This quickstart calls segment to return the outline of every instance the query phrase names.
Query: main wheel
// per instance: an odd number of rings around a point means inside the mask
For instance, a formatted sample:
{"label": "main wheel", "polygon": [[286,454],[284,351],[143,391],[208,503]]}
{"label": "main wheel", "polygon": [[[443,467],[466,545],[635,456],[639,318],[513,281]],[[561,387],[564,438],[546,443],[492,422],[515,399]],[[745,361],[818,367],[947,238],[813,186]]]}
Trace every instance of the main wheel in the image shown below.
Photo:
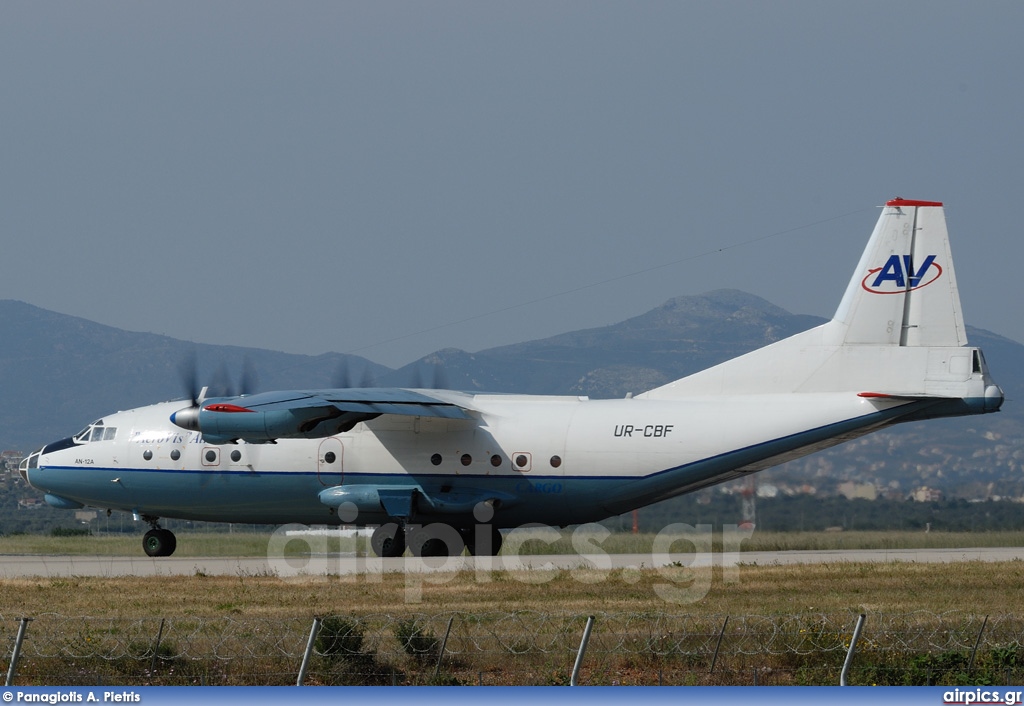
{"label": "main wheel", "polygon": [[406,549],[406,539],[404,529],[396,523],[387,523],[378,527],[371,536],[371,548],[378,557],[400,557]]}
{"label": "main wheel", "polygon": [[496,556],[500,551],[503,539],[501,533],[497,528],[491,527],[490,532],[490,536],[484,538],[484,543],[478,546],[475,526],[463,532],[463,536],[466,540],[466,545],[471,555],[476,556]]}
{"label": "main wheel", "polygon": [[151,557],[163,557],[170,556],[176,550],[176,536],[169,530],[159,528],[155,528],[146,532],[143,538],[143,547],[146,554]]}
{"label": "main wheel", "polygon": [[417,557],[437,557],[460,556],[465,546],[463,539],[458,532],[448,525],[441,523],[434,523],[415,530],[409,538],[409,547],[412,554]]}

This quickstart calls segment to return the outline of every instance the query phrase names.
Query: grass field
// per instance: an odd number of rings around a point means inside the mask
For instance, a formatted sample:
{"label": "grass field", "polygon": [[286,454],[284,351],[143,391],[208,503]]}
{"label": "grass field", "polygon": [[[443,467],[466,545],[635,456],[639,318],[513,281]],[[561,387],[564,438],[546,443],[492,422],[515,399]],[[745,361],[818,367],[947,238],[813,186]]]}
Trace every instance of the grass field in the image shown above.
{"label": "grass field", "polygon": [[[771,532],[755,531],[752,537],[739,544],[741,551],[831,550],[848,549],[914,549],[1024,546],[1024,532],[1016,531],[992,532]],[[140,535],[111,535],[60,537],[24,534],[0,537],[0,554],[64,554],[114,556],[139,556],[142,552]],[[176,556],[266,556],[270,533],[187,533],[178,533]],[[656,538],[655,534],[640,534],[614,533],[599,544],[607,553],[649,553]],[[519,549],[519,554],[562,554],[574,552],[570,531],[563,531],[561,540],[554,542],[526,541]],[[332,538],[327,545],[327,550],[342,552],[367,551],[366,540]],[[714,551],[721,551],[721,533],[717,530],[713,535]]]}
{"label": "grass field", "polygon": [[[559,572],[464,572],[426,576],[397,573],[369,576],[278,578],[274,576],[96,577],[8,579],[0,583],[0,615],[9,618],[52,612],[75,616],[131,617],[255,615],[269,617],[298,617],[342,613],[358,615],[385,611],[394,615],[451,611],[472,612],[527,610],[554,612],[687,611],[727,614],[795,614],[807,612],[894,612],[966,610],[976,614],[1016,612],[1024,606],[1024,562],[947,564],[853,564],[847,563],[779,566],[740,566],[736,582],[726,582],[720,570],[667,567],[659,569]],[[681,600],[664,588],[697,588]]]}
{"label": "grass field", "polygon": [[[770,566],[741,565],[733,577],[717,569],[664,568],[541,572],[462,572],[434,575],[403,574],[281,578],[272,575],[32,578],[0,580],[0,636],[11,640],[19,617],[32,617],[29,647],[18,674],[20,684],[292,684],[313,617],[331,616],[350,652],[331,653],[322,639],[308,684],[417,683],[565,684],[586,615],[599,615],[592,650],[581,678],[590,684],[835,684],[854,617],[861,612],[870,617],[852,683],[1008,683],[1020,677],[1024,654],[1019,614],[1024,608],[1024,562],[935,564],[838,562],[833,564]],[[892,545],[893,536],[850,535],[840,537],[759,537],[755,548],[823,548]],[[204,547],[199,553],[259,553],[260,537],[195,537],[182,534],[180,546]],[[16,537],[23,551],[59,551],[68,541],[138,554],[136,541],[78,538],[47,545]],[[452,619],[457,622],[440,677],[439,639]],[[717,671],[710,669],[719,629],[724,630],[729,625]],[[988,634],[976,662],[971,658],[971,647],[988,622]],[[966,546],[979,546],[986,535],[950,538]],[[684,601],[664,589],[699,588]],[[913,535],[896,546],[912,546]]]}
{"label": "grass field", "polygon": [[[19,616],[33,617],[26,656],[19,668],[19,684],[293,684],[313,617],[332,616],[333,642],[321,640],[308,683],[335,684],[566,684],[585,616],[598,615],[594,641],[581,679],[588,684],[836,684],[855,615],[868,614],[868,624],[852,684],[1013,683],[1022,676],[1020,606],[1024,606],[1024,563],[836,564],[740,567],[738,580],[728,583],[720,570],[663,569],[561,572],[538,583],[536,574],[463,572],[429,577],[402,575],[283,579],[271,576],[17,579],[0,581],[0,635],[12,640]],[[710,587],[700,599],[682,605],[664,599],[658,587],[704,583]],[[717,672],[711,669],[717,631],[728,628]],[[989,632],[972,670],[971,647],[987,622]],[[437,646],[451,619],[457,623],[447,654]],[[418,602],[408,602],[409,580],[417,582]],[[442,654],[449,655],[439,677],[436,672]]]}

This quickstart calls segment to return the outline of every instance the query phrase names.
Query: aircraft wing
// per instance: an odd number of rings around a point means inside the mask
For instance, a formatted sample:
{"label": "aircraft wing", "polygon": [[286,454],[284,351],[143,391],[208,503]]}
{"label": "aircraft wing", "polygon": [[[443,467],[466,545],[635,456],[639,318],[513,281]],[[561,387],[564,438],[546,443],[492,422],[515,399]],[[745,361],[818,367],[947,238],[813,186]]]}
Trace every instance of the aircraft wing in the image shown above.
{"label": "aircraft wing", "polygon": [[411,416],[425,416],[458,419],[469,418],[463,408],[450,401],[415,390],[399,388],[352,388],[314,391],[279,391],[257,394],[236,398],[234,403],[249,410],[268,412],[274,411],[332,407],[338,411],[379,415],[388,414]]}
{"label": "aircraft wing", "polygon": [[384,415],[431,417],[450,419],[470,419],[469,396],[447,391],[428,391],[399,388],[342,388],[307,391],[278,391],[237,397],[208,400],[200,406],[180,410],[171,416],[171,422],[184,428],[200,431],[209,442],[218,443],[240,439],[253,443],[266,443],[282,438],[320,438],[351,430],[356,424]]}

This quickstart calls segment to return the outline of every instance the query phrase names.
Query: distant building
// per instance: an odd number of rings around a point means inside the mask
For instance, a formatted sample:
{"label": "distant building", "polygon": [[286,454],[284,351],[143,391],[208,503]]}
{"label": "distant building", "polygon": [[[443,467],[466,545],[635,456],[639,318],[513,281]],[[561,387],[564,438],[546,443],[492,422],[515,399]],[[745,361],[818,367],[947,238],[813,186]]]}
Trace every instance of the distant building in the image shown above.
{"label": "distant building", "polygon": [[6,450],[0,453],[0,470],[4,470],[12,472],[18,471],[17,470],[23,457],[22,452],[15,450]]}
{"label": "distant building", "polygon": [[852,481],[846,481],[839,484],[837,488],[838,494],[850,499],[864,499],[873,501],[877,499],[878,495],[877,489],[873,483],[859,483]]}
{"label": "distant building", "polygon": [[926,486],[922,486],[910,494],[911,499],[917,502],[935,502],[943,500],[943,494],[941,490],[930,488]]}

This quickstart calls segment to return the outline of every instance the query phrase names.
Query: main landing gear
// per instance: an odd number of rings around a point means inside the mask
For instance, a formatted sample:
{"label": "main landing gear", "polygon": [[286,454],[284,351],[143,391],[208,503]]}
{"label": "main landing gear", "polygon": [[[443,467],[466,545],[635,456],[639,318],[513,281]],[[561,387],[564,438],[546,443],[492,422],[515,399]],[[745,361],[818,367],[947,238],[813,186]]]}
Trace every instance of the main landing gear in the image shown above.
{"label": "main landing gear", "polygon": [[371,547],[376,555],[380,557],[398,557],[405,553],[406,545],[406,534],[404,525],[400,526],[398,523],[388,523],[378,527],[371,536]]}
{"label": "main landing gear", "polygon": [[176,536],[169,530],[161,528],[157,523],[159,518],[150,518],[145,518],[153,527],[146,532],[143,538],[143,547],[146,554],[151,557],[163,557],[170,556],[176,550]]}
{"label": "main landing gear", "polygon": [[496,528],[487,526],[480,527],[474,526],[456,529],[444,523],[434,523],[423,526],[406,526],[404,522],[391,522],[380,526],[374,532],[371,538],[371,548],[378,557],[401,557],[408,548],[414,557],[435,557],[460,556],[465,548],[471,556],[496,556],[501,548],[502,536]]}

